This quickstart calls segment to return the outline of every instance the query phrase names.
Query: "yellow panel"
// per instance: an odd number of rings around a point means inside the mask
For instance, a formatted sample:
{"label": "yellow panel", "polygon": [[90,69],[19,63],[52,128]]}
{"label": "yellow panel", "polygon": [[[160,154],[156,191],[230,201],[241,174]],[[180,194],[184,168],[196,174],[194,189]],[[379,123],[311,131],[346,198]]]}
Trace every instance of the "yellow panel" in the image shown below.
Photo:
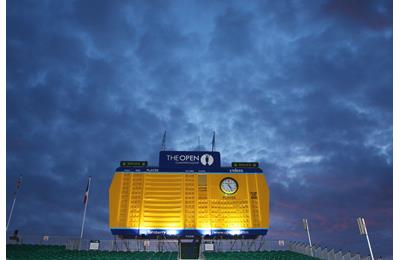
{"label": "yellow panel", "polygon": [[[214,174],[204,173],[124,173],[116,172],[109,190],[110,228],[145,228],[158,229],[171,228],[182,229],[205,228],[210,229],[253,228],[269,228],[269,190],[263,173],[252,174],[228,173]],[[234,194],[229,195],[224,193],[220,187],[221,181],[228,177],[237,181],[238,189]]]}
{"label": "yellow panel", "polygon": [[121,214],[119,209],[120,197],[121,190],[122,176],[124,175],[119,174],[115,174],[113,177],[112,183],[109,189],[109,211],[110,217],[109,222],[110,220],[110,226],[113,227],[119,226],[118,223],[119,215]]}

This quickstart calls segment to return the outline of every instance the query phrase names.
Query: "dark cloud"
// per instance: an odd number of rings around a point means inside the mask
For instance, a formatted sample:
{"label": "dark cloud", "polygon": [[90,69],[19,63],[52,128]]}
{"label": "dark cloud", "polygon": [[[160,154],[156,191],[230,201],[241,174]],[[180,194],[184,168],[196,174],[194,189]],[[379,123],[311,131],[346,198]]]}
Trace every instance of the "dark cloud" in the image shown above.
{"label": "dark cloud", "polygon": [[[360,216],[365,216],[370,230],[377,234],[388,225],[392,225],[391,210],[393,193],[391,189],[392,181],[391,173],[393,168],[387,163],[384,157],[375,155],[368,148],[352,146],[342,146],[342,154],[336,153],[330,158],[317,163],[299,163],[295,167],[302,177],[301,181],[286,178],[288,169],[281,169],[273,165],[267,165],[273,169],[270,174],[270,185],[276,188],[272,190],[271,197],[280,199],[271,200],[271,210],[273,216],[271,225],[276,225],[277,233],[273,235],[277,237],[285,236],[289,239],[295,233],[298,238],[306,239],[305,234],[301,232],[299,216],[307,217],[314,226],[313,239],[315,243],[333,247],[345,249],[343,242],[350,243],[362,239],[358,236],[355,224],[355,219]],[[326,236],[337,236],[339,232],[343,238],[337,241],[331,240],[326,242]],[[365,247],[361,244],[354,246],[353,251],[364,251]],[[281,225],[283,217],[287,223],[296,223],[292,226]],[[385,243],[376,241],[378,247],[382,247]],[[381,234],[386,240],[391,238]]]}
{"label": "dark cloud", "polygon": [[361,3],[357,0],[352,0],[348,1],[344,0],[340,0],[336,1],[330,1],[323,7],[323,11],[327,13],[332,15],[336,19],[340,19],[344,21],[347,25],[361,27],[367,27],[374,30],[379,30],[386,29],[392,26],[392,18],[393,2],[388,0],[378,1],[364,1]]}
{"label": "dark cloud", "polygon": [[228,8],[224,13],[216,18],[214,32],[210,43],[210,47],[213,57],[218,57],[220,56],[232,60],[239,58],[254,51],[255,43],[255,32],[252,25],[253,19],[253,14],[248,13],[231,8]]}
{"label": "dark cloud", "polygon": [[16,176],[24,174],[23,185],[10,229],[18,228],[25,234],[79,235],[83,207],[82,198],[88,176],[93,175],[93,185],[88,212],[87,237],[108,238],[108,190],[114,170],[120,160],[139,159],[156,165],[163,130],[167,130],[167,148],[176,150],[209,149],[213,130],[217,132],[217,148],[222,154],[222,162],[257,160],[261,162],[271,189],[271,237],[306,241],[300,218],[308,217],[314,241],[319,244],[368,254],[365,242],[358,234],[355,220],[359,215],[366,218],[376,254],[391,258],[392,245],[392,3],[388,1],[266,1],[244,4],[239,1],[224,2],[122,1],[77,1],[61,3],[49,1],[21,1],[10,1],[7,6],[7,165],[7,210],[10,210]]}

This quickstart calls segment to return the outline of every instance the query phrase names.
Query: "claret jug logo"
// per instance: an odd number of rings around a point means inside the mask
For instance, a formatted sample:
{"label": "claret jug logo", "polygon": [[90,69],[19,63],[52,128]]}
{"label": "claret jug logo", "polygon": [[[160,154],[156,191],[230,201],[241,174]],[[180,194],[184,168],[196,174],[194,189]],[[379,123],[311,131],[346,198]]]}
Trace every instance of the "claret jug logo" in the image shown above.
{"label": "claret jug logo", "polygon": [[212,165],[214,161],[214,158],[209,154],[205,154],[201,156],[200,161],[203,165],[207,166],[208,165]]}

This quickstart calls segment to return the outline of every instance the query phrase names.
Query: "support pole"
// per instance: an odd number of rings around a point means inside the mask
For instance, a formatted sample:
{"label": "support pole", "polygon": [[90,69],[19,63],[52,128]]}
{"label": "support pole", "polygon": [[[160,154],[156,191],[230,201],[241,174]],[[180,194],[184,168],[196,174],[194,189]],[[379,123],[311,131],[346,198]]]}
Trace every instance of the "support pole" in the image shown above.
{"label": "support pole", "polygon": [[313,251],[312,244],[310,236],[310,234],[309,229],[307,224],[307,231],[309,243],[310,248],[311,256],[313,256]]}
{"label": "support pole", "polygon": [[309,230],[308,221],[307,219],[303,219],[303,222],[304,228],[307,232],[308,238],[310,249],[311,256],[314,256],[313,251],[311,239]]}
{"label": "support pole", "polygon": [[364,218],[360,219],[362,220],[363,226],[365,230],[365,233],[369,249],[371,257],[372,260],[374,260],[374,257],[371,246],[368,233],[365,222],[365,219]]}

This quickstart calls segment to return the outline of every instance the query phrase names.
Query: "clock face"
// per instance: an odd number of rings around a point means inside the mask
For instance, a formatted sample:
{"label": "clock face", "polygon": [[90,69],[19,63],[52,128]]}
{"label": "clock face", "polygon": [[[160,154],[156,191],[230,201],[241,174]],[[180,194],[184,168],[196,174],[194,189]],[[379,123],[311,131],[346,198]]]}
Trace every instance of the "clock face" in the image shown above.
{"label": "clock face", "polygon": [[234,194],[238,189],[238,185],[237,181],[232,178],[228,178],[230,177],[226,178],[225,178],[221,181],[220,186],[221,191],[225,193],[226,194]]}

